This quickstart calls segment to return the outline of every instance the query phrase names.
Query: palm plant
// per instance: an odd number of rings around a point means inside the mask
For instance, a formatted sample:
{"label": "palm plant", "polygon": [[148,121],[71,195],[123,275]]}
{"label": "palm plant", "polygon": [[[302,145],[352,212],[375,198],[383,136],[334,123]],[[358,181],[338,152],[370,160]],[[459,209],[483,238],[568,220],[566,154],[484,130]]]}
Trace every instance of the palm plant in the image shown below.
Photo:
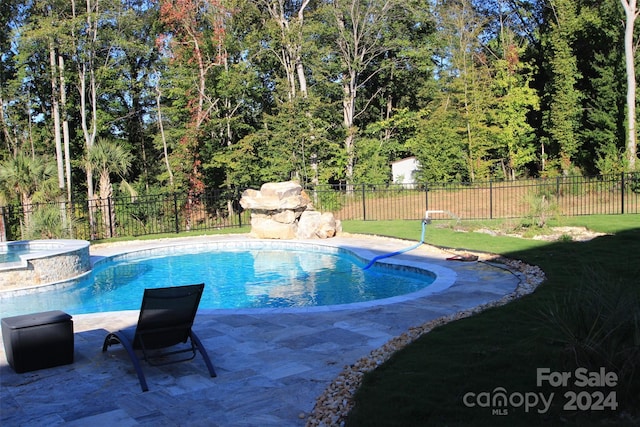
{"label": "palm plant", "polygon": [[98,196],[100,200],[99,204],[102,214],[105,233],[106,237],[114,237],[113,227],[115,224],[115,211],[109,208],[109,203],[113,196],[113,187],[111,179],[111,174],[117,174],[122,180],[123,184],[128,186],[123,178],[128,171],[131,164],[132,158],[131,154],[125,149],[114,141],[105,139],[100,139],[89,149],[86,161],[88,166],[98,175]]}
{"label": "palm plant", "polygon": [[34,202],[46,200],[57,191],[52,179],[55,175],[56,168],[53,162],[41,156],[28,156],[20,153],[13,157],[0,163],[0,191],[5,199],[10,200],[17,197],[23,209],[24,219],[23,227],[30,226],[32,207]]}

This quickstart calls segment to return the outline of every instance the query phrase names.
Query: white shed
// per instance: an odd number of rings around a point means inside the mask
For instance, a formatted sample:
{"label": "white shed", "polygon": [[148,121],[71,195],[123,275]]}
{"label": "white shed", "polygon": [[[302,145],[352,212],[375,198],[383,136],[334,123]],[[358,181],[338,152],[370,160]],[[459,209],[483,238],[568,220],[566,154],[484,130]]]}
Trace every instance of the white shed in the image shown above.
{"label": "white shed", "polygon": [[413,187],[416,181],[415,179],[415,175],[419,167],[419,163],[416,158],[412,156],[407,158],[401,159],[391,163],[393,183],[398,184],[403,184],[409,187]]}

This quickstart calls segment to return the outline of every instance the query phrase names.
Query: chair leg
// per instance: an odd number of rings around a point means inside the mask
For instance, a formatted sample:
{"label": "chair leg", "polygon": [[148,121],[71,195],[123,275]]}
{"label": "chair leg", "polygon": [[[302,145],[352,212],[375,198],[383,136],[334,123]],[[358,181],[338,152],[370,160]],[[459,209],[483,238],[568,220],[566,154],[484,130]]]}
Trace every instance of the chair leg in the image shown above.
{"label": "chair leg", "polygon": [[200,340],[193,330],[190,330],[190,337],[192,341],[195,345],[203,357],[212,378],[217,376],[212,363],[207,353],[205,348]]}
{"label": "chair leg", "polygon": [[138,358],[130,342],[124,335],[117,332],[115,332],[107,335],[104,342],[102,351],[105,352],[109,346],[118,343],[122,344],[129,356],[133,364],[137,374],[142,391],[144,392],[148,391],[147,383]]}

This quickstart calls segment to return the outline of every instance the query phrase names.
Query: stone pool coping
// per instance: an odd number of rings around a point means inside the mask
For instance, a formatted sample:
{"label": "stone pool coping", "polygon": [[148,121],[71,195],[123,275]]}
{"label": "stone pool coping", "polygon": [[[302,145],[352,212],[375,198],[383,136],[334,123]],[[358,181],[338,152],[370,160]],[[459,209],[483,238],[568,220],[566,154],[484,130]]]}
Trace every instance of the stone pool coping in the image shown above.
{"label": "stone pool coping", "polygon": [[[161,240],[149,245],[142,240],[126,245],[113,244],[97,245],[93,249],[101,254],[92,258],[93,267],[109,259],[125,259],[130,254],[134,257],[148,253],[148,255],[171,255],[212,250],[252,250],[264,248],[273,249],[295,249],[328,253],[347,252],[366,263],[380,253],[380,249],[364,248],[353,244],[353,238],[343,235],[345,237],[322,240],[314,239],[302,240],[298,239],[286,240],[260,239],[254,238],[247,234],[229,235],[222,239],[213,239],[209,236],[202,238],[170,239],[166,240],[166,246]],[[329,311],[364,308],[408,301],[442,291],[453,285],[456,279],[455,271],[440,264],[425,262],[421,259],[405,258],[401,260],[390,256],[377,262],[399,270],[404,270],[433,273],[435,277],[434,282],[415,292],[377,300],[347,304],[301,307],[273,308],[243,308],[233,309],[238,313],[277,312],[300,312]]]}

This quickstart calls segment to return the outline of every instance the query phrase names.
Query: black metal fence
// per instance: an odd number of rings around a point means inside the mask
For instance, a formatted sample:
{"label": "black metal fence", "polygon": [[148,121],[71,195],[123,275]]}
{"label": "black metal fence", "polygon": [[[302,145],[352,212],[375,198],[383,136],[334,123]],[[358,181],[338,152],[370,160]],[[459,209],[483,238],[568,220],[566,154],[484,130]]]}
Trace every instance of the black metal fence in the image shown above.
{"label": "black metal fence", "polygon": [[[486,219],[567,216],[606,214],[640,213],[640,173],[592,177],[561,177],[550,179],[523,180],[514,182],[436,183],[402,185],[388,184],[361,184],[348,187],[324,186],[305,189],[317,211],[332,212],[339,220],[360,220],[423,219],[427,210],[432,219]],[[0,207],[0,239],[15,240],[30,238],[47,238],[66,237],[90,240],[230,228],[250,223],[250,213],[240,207],[241,189],[209,191],[195,199],[179,193],[135,197],[102,199],[96,200]]]}
{"label": "black metal fence", "polygon": [[44,203],[22,206],[12,206],[0,207],[0,237],[4,223],[6,239],[13,240],[32,238],[50,238],[61,237],[91,240],[119,237],[126,237],[208,230],[238,227],[249,223],[250,213],[242,210],[239,205],[240,192],[236,190],[214,190],[194,198],[178,193],[132,197],[115,197],[107,199],[86,200],[70,202]]}
{"label": "black metal fence", "polygon": [[349,188],[335,188],[319,187],[309,191],[317,210],[333,212],[336,217],[342,220],[372,220],[417,219],[425,218],[425,211],[430,211],[430,217],[436,219],[455,218],[480,220],[484,219],[523,218],[544,215],[570,216],[604,214],[640,213],[640,173],[631,174],[609,175],[588,178],[576,176],[513,181],[490,181],[471,183],[439,183],[392,185],[359,184]]}

